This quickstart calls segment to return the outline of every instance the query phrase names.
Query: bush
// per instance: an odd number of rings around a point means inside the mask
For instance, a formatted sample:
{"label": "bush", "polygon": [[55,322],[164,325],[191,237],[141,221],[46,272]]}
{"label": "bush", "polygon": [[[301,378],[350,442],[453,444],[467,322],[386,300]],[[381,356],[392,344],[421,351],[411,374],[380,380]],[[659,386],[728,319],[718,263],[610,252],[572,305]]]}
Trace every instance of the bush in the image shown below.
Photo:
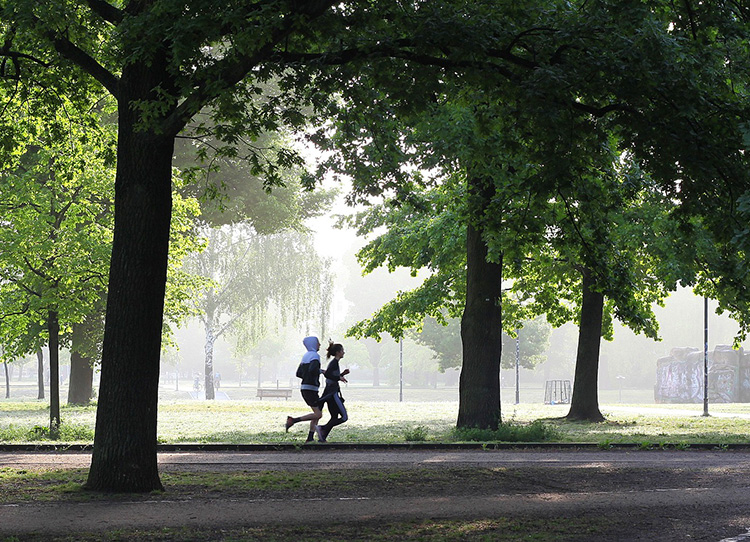
{"label": "bush", "polygon": [[427,440],[427,428],[424,426],[418,426],[413,428],[407,429],[404,432],[404,437],[407,442],[422,442]]}
{"label": "bush", "polygon": [[538,420],[528,424],[510,423],[504,423],[500,425],[496,431],[488,429],[470,428],[458,428],[453,431],[453,438],[457,441],[482,442],[541,442],[559,439],[559,433],[552,427]]}

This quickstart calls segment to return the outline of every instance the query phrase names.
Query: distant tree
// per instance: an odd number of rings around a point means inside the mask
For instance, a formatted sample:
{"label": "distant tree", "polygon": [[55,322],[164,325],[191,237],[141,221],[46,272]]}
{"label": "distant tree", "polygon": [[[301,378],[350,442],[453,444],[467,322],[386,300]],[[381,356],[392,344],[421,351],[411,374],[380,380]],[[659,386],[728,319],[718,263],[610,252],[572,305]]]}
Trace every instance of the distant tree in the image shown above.
{"label": "distant tree", "polygon": [[[367,334],[354,331],[358,322],[368,318],[382,305],[384,301],[397,294],[400,288],[405,286],[410,282],[405,273],[397,278],[381,269],[365,269],[365,276],[355,262],[353,254],[348,253],[343,261],[348,275],[343,289],[344,297],[349,304],[343,326],[353,328],[345,332],[345,336],[352,336],[361,339],[367,353],[367,364],[372,370],[373,386],[377,387],[381,385],[381,373],[384,354],[384,348],[380,334]],[[384,330],[385,342],[390,342],[401,337],[404,334],[391,336]]]}
{"label": "distant tree", "polygon": [[[0,257],[2,313],[11,318],[13,323],[4,338],[6,355],[19,356],[34,351],[39,346],[39,324],[43,323],[50,354],[50,433],[57,434],[60,423],[59,386],[60,382],[58,354],[61,337],[74,322],[81,321],[105,290],[109,255],[112,216],[109,210],[112,186],[109,167],[112,156],[108,130],[99,131],[98,137],[82,130],[79,124],[70,122],[62,108],[56,118],[37,132],[18,161],[0,171],[0,199],[5,227],[0,230],[0,239],[4,248]],[[79,122],[93,124],[97,115],[77,117]],[[57,132],[68,133],[68,138],[61,141]]]}
{"label": "distant tree", "polygon": [[[511,330],[512,335],[507,333],[503,333],[503,352],[500,366],[507,369],[515,366],[515,336],[519,336],[520,346],[520,366],[526,369],[533,369],[538,365],[546,361],[544,354],[548,346],[551,327],[542,317],[529,321],[523,322],[521,327],[516,330]],[[460,322],[457,318],[446,319],[446,325],[442,325],[434,318],[426,317],[420,332],[412,331],[407,334],[417,342],[430,348],[434,353],[441,371],[451,368],[460,367],[462,362],[462,348],[460,334]]]}
{"label": "distant tree", "polygon": [[263,336],[267,310],[273,308],[279,313],[282,320],[297,324],[317,319],[327,262],[317,258],[310,236],[295,231],[262,236],[246,223],[218,228],[205,228],[202,233],[206,240],[206,249],[186,259],[186,267],[190,272],[206,279],[206,285],[195,300],[197,312],[205,330],[205,387],[206,399],[214,399],[214,372],[213,355],[215,341],[226,334],[243,335],[250,344]]}

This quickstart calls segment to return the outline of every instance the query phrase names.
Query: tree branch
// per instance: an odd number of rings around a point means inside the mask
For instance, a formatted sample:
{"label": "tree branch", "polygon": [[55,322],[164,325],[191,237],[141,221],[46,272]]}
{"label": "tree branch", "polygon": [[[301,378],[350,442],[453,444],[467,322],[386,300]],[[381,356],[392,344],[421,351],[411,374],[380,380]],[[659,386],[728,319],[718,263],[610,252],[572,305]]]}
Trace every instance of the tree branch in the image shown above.
{"label": "tree branch", "polygon": [[118,95],[119,79],[100,64],[91,56],[67,39],[51,32],[47,32],[47,36],[52,42],[55,49],[61,56],[74,63],[104,86],[116,99]]}
{"label": "tree branch", "polygon": [[124,14],[122,11],[104,0],[86,0],[91,10],[103,19],[111,24],[116,25],[123,21]]}
{"label": "tree branch", "polygon": [[30,287],[25,284],[20,280],[11,279],[10,282],[11,282],[29,294],[36,297],[42,297],[42,293],[34,290]]}

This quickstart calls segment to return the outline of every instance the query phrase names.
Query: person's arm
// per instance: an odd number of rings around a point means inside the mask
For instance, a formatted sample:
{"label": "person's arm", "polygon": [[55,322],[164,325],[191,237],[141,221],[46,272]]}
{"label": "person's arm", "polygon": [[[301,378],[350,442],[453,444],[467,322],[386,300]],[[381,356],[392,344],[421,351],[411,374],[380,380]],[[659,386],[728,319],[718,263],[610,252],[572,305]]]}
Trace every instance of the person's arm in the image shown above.
{"label": "person's arm", "polygon": [[338,361],[334,358],[328,365],[326,369],[323,374],[326,378],[330,380],[335,381],[339,380],[341,376]]}

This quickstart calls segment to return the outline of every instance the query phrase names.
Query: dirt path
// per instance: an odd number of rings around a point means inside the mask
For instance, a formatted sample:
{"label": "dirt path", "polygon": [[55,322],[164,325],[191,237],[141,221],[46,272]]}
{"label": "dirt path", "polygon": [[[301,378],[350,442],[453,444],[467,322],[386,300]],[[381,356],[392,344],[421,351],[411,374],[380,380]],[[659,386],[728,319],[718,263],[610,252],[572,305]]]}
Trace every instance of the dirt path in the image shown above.
{"label": "dirt path", "polygon": [[[29,533],[75,533],[119,529],[172,527],[229,528],[267,524],[321,524],[329,509],[348,522],[384,522],[413,519],[477,519],[502,517],[565,518],[605,515],[611,527],[605,537],[581,533],[580,540],[658,540],[662,542],[692,540],[722,541],[732,537],[742,541],[750,526],[750,452],[640,451],[546,451],[312,451],[245,453],[160,453],[159,461],[162,472],[236,472],[334,469],[338,472],[354,469],[379,469],[386,478],[389,472],[429,469],[464,473],[465,479],[412,488],[406,485],[372,485],[349,488],[339,495],[327,493],[317,497],[308,492],[280,497],[237,494],[170,498],[170,494],[131,500],[116,499],[96,502],[18,503],[0,506],[0,534],[20,537]],[[87,468],[90,454],[4,454],[0,454],[0,467],[15,469]],[[490,480],[489,471],[502,474]],[[473,478],[472,470],[481,474]]]}

